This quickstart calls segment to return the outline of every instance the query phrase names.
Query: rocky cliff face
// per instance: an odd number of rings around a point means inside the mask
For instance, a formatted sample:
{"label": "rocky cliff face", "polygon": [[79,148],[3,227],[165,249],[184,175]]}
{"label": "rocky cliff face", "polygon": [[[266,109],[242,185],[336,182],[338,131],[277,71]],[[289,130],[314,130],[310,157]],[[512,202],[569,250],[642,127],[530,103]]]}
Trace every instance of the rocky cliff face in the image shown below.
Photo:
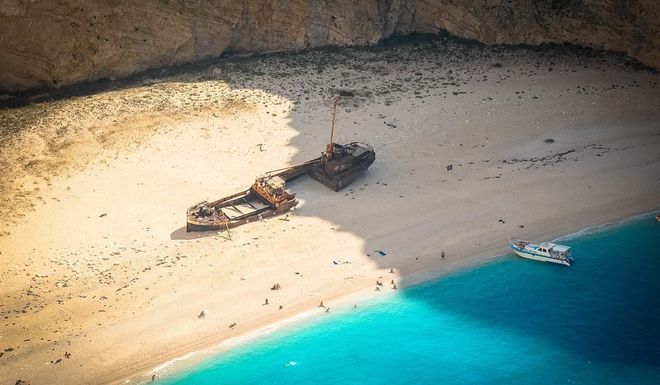
{"label": "rocky cliff face", "polygon": [[475,39],[488,44],[537,44],[545,42],[568,42],[627,53],[646,64],[660,69],[660,1],[653,0],[285,0],[38,0],[0,0],[0,91],[13,92],[41,87],[55,87],[108,77],[120,77],[148,69],[195,61],[228,53],[292,50],[325,45],[350,45],[372,43],[394,34],[447,31],[458,36]]}

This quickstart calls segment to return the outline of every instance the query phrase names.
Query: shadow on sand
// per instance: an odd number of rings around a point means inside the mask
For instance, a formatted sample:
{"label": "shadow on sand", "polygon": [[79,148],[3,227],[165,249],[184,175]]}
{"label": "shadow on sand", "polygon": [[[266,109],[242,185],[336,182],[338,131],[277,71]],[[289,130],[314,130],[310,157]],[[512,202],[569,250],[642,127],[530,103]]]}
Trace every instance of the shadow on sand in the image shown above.
{"label": "shadow on sand", "polygon": [[219,236],[230,241],[230,237],[226,233],[226,231],[216,231],[194,232],[186,232],[186,226],[182,226],[170,234],[170,240],[192,240],[204,238],[212,236]]}

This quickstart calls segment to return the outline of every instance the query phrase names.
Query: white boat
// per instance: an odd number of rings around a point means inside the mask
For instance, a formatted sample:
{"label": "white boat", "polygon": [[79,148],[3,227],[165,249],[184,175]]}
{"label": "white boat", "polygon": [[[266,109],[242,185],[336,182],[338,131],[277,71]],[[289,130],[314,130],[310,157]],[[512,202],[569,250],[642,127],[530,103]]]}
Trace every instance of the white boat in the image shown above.
{"label": "white boat", "polygon": [[510,247],[515,253],[521,257],[538,261],[555,263],[570,266],[575,262],[572,256],[571,257],[570,247],[549,242],[545,242],[538,244],[523,240],[509,240]]}

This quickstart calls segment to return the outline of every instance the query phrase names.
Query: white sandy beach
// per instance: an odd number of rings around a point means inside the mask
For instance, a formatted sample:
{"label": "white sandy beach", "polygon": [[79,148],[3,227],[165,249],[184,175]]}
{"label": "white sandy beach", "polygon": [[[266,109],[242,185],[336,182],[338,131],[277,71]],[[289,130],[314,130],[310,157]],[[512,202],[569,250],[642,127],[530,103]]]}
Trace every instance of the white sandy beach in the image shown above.
{"label": "white sandy beach", "polygon": [[[379,296],[392,290],[389,284],[375,292],[377,279],[403,287],[505,253],[509,236],[542,240],[660,208],[660,75],[630,68],[618,56],[504,49],[466,48],[449,43],[449,48],[404,45],[388,51],[341,50],[223,61],[205,69],[146,79],[141,85],[0,111],[5,138],[0,161],[3,168],[0,244],[0,383],[14,384],[19,378],[33,385],[118,383],[147,379],[151,370],[164,362],[316,308],[320,301],[331,308],[348,295]],[[350,89],[359,96],[338,111],[336,142],[363,141],[375,147],[376,161],[362,177],[338,194],[307,177],[288,185],[303,203],[287,217],[278,217],[236,228],[230,233],[185,233],[185,210],[195,202],[216,199],[247,187],[259,174],[317,157],[326,145],[330,123],[329,97],[336,89]],[[270,290],[278,282],[282,290]]]}

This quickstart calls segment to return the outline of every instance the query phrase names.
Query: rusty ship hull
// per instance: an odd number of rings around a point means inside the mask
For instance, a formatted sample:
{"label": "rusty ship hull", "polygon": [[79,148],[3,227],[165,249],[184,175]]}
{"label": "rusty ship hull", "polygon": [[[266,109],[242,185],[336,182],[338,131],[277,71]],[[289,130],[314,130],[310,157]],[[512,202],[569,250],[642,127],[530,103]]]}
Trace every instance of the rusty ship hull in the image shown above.
{"label": "rusty ship hull", "polygon": [[[245,224],[285,213],[298,204],[298,200],[294,198],[288,201],[276,208],[272,207],[251,190],[247,190],[213,202],[201,202],[188,209],[186,232],[201,231],[217,231],[230,229]],[[206,210],[208,207],[207,215],[197,215],[202,210]]]}
{"label": "rusty ship hull", "polygon": [[[318,158],[303,164],[271,172],[260,178],[248,189],[212,202],[203,201],[187,209],[187,217],[186,232],[227,230],[247,223],[282,214],[290,210],[298,204],[294,194],[289,194],[285,189],[285,182],[308,173],[313,165],[320,162],[322,158]],[[272,187],[270,181],[278,180],[281,185]]]}
{"label": "rusty ship hull", "polygon": [[371,146],[358,142],[354,142],[346,145],[332,144],[333,148],[331,157],[324,162],[318,162],[312,165],[309,173],[312,178],[325,185],[335,191],[340,191],[364,173],[371,165],[375,160],[375,153]]}

